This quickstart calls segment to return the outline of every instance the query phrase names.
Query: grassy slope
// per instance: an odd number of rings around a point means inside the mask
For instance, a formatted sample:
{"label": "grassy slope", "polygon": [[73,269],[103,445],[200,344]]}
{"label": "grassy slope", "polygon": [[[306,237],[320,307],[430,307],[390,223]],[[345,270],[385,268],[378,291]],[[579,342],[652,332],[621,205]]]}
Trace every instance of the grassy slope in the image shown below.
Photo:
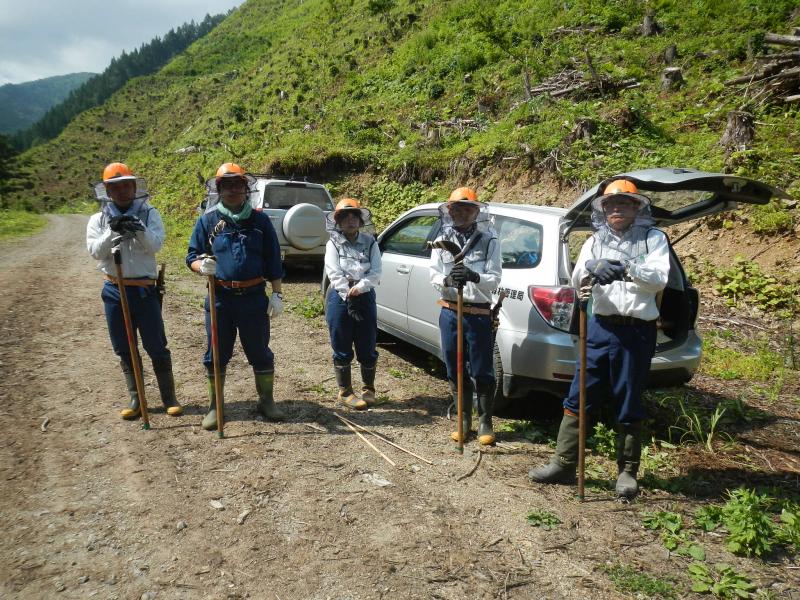
{"label": "grassy slope", "polygon": [[[108,160],[124,159],[149,180],[158,202],[182,234],[200,194],[196,173],[210,174],[223,160],[235,159],[251,169],[316,174],[348,169],[436,185],[446,178],[483,180],[502,164],[520,164],[501,158],[521,155],[522,144],[530,148],[526,164],[539,164],[552,150],[559,149],[559,177],[574,183],[587,183],[625,169],[668,164],[722,170],[725,152],[717,145],[728,112],[742,102],[741,91],[723,87],[723,81],[746,70],[745,51],[765,31],[785,31],[800,18],[791,14],[793,0],[662,0],[650,3],[663,30],[658,37],[644,38],[637,33],[645,10],[639,1],[478,0],[439,2],[399,0],[389,14],[369,14],[366,0],[250,0],[218,27],[155,76],[135,79],[105,105],[82,114],[57,140],[34,149],[25,156],[34,175],[34,187],[20,197],[49,209],[87,199],[88,185]],[[800,132],[797,109],[760,107],[757,111],[758,130],[754,147],[729,163],[737,172],[763,178],[800,196]],[[636,77],[642,86],[616,95],[577,101],[539,97],[524,103],[521,64],[527,60],[533,84],[570,66],[585,70],[587,49],[598,72],[619,78]],[[675,93],[658,92],[662,51],[676,43],[687,86]],[[457,118],[476,120],[481,129],[444,129],[439,144],[426,144],[419,123]],[[576,119],[590,116],[600,124],[591,141],[563,142]],[[551,36],[555,27],[599,25],[597,33]],[[632,110],[634,124],[627,129],[614,124],[623,110]],[[199,152],[175,153],[191,145]],[[413,26],[403,19],[415,14]],[[488,40],[492,31],[502,42]]]}

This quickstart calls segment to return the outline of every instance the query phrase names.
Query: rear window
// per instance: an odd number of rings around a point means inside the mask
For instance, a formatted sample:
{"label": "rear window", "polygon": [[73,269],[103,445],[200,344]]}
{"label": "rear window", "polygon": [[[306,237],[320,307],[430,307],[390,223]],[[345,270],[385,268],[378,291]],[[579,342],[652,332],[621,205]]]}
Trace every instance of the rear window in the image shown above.
{"label": "rear window", "polygon": [[324,188],[314,187],[307,187],[301,184],[295,185],[267,185],[264,190],[262,201],[263,208],[284,209],[290,209],[298,204],[306,203],[314,205],[323,210],[329,211],[333,209],[331,201]]}
{"label": "rear window", "polygon": [[494,220],[501,246],[502,269],[513,269],[534,268],[540,263],[542,251],[542,228],[539,224],[508,217],[497,215]]}

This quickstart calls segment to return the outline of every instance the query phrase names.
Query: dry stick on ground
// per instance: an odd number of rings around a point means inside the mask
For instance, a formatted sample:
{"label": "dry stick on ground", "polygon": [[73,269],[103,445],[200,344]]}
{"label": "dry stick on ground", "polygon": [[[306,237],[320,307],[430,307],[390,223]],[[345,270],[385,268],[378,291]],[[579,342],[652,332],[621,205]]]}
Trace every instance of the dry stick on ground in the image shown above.
{"label": "dry stick on ground", "polygon": [[460,481],[472,475],[477,469],[481,462],[482,457],[483,453],[481,450],[478,450],[478,458],[474,466],[466,473],[458,477],[455,481]]}
{"label": "dry stick on ground", "polygon": [[433,462],[395,443],[381,435],[362,426],[355,422],[343,417],[339,417],[344,421],[349,424],[380,439],[390,445],[408,454],[425,462],[430,465],[433,465]]}
{"label": "dry stick on ground", "polygon": [[372,449],[391,465],[396,467],[396,464],[382,452],[377,448],[358,431],[345,419],[338,414],[334,412],[333,414],[338,418],[350,429],[363,441]]}

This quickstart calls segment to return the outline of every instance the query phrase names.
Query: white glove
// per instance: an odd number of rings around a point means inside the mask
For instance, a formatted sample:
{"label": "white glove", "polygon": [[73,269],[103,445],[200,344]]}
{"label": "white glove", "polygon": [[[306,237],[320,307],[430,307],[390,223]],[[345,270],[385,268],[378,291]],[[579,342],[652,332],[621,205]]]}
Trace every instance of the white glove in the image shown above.
{"label": "white glove", "polygon": [[592,285],[587,284],[580,287],[579,295],[579,299],[584,302],[588,302],[592,296]]}
{"label": "white glove", "polygon": [[283,311],[284,305],[283,307],[282,293],[278,292],[272,292],[269,300],[268,311],[267,310],[268,317],[273,318],[279,316]]}
{"label": "white glove", "polygon": [[202,259],[199,269],[199,274],[207,276],[212,276],[216,275],[217,269],[217,265],[215,259],[207,257]]}

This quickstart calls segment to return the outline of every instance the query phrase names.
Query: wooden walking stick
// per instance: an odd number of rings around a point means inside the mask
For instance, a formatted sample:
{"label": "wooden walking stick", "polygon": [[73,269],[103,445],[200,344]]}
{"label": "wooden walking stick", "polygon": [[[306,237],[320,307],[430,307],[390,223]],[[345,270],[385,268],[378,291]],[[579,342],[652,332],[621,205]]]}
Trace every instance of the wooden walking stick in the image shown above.
{"label": "wooden walking stick", "polygon": [[[586,412],[586,374],[587,352],[586,348],[587,344],[586,338],[587,334],[587,311],[589,299],[579,298],[579,305],[580,309],[579,320],[579,359],[580,363],[579,382],[579,412],[578,416],[579,422],[578,467],[578,500],[584,501],[585,469]],[[590,281],[590,285],[594,285],[594,277]]]}
{"label": "wooden walking stick", "polygon": [[463,350],[463,284],[459,284],[457,288],[457,415],[458,423],[457,427],[458,443],[458,452],[463,455],[464,437],[465,433],[463,430],[463,389],[464,385],[463,378],[464,361]]}
{"label": "wooden walking stick", "polygon": [[112,249],[114,260],[118,290],[119,292],[131,360],[131,365],[133,369],[140,409],[143,421],[142,430],[149,430],[150,426],[142,374],[141,360],[138,351],[138,345],[134,334],[123,275],[120,241]]}
{"label": "wooden walking stick", "polygon": [[[208,275],[208,284],[211,338],[211,346],[214,376],[215,398],[215,402],[217,421],[217,430],[219,438],[224,438],[223,399],[223,388],[221,378],[221,371],[219,361],[218,334],[217,312],[216,308],[215,275]],[[203,258],[213,258],[208,255]]]}

